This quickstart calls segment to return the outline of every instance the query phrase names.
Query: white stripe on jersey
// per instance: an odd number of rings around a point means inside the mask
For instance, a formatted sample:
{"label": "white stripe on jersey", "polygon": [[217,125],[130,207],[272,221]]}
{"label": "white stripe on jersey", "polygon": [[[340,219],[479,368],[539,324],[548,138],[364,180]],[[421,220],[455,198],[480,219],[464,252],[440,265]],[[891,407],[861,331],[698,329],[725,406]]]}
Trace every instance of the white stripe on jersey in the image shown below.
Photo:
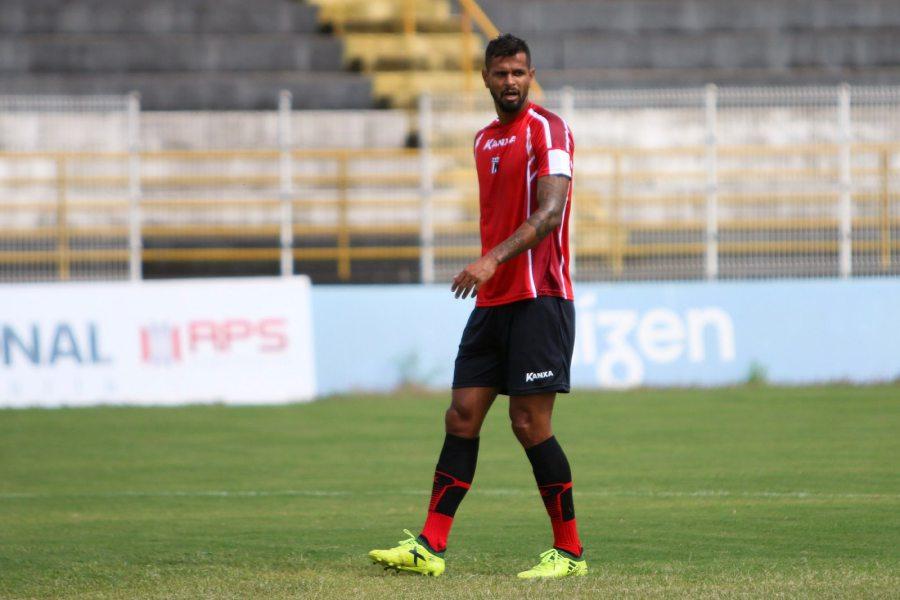
{"label": "white stripe on jersey", "polygon": [[568,299],[568,297],[564,267],[565,265],[565,258],[562,241],[563,227],[565,223],[566,215],[569,203],[569,194],[573,184],[570,178],[569,187],[567,191],[566,201],[564,205],[558,232],[558,244],[560,255],[560,278],[564,299]]}
{"label": "white stripe on jersey", "polygon": [[567,124],[563,121],[565,129],[565,144],[566,150],[558,149],[554,149],[553,145],[550,125],[548,119],[538,113],[533,109],[529,109],[529,114],[542,123],[544,129],[546,146],[548,150],[548,166],[550,175],[563,175],[572,178],[571,165],[571,160],[569,152],[569,140]]}
{"label": "white stripe on jersey", "polygon": [[549,149],[553,146],[550,126],[548,120],[533,109],[529,109],[529,114],[533,117],[542,122],[544,128],[546,145]]}
{"label": "white stripe on jersey", "polygon": [[[530,160],[526,160],[526,218],[530,218],[531,214],[531,165]],[[536,284],[534,280],[533,265],[533,260],[532,249],[528,249],[527,254],[529,273],[529,281],[532,294],[534,298],[537,298]],[[531,139],[530,128],[526,126],[526,148],[531,152]]]}

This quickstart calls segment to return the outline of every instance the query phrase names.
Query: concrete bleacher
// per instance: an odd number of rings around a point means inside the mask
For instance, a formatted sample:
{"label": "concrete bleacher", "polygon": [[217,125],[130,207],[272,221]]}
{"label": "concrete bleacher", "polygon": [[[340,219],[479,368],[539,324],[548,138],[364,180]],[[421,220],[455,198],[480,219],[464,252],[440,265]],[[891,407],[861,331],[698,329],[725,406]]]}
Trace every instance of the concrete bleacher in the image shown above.
{"label": "concrete bleacher", "polygon": [[530,41],[541,83],[550,89],[567,86],[582,88],[697,85],[705,83],[736,84],[830,84],[842,81],[859,84],[900,83],[900,3],[890,0],[761,0],[750,2],[734,0],[484,0],[480,3],[501,30],[515,33]]}
{"label": "concrete bleacher", "polygon": [[343,71],[343,43],[335,37],[319,31],[316,7],[287,0],[176,0],[148,3],[137,0],[88,0],[80,3],[61,0],[4,0],[0,5],[0,89],[7,94],[118,94],[135,90],[141,93],[143,107],[150,110],[247,109],[273,109],[279,89],[292,91],[296,108],[370,108],[372,104],[371,84],[363,75]]}

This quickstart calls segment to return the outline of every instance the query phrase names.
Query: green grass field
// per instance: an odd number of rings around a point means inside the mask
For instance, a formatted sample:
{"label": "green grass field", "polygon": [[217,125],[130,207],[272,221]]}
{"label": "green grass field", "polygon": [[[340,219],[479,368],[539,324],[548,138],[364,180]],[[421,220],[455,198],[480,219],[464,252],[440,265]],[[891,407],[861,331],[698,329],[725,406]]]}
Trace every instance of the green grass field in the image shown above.
{"label": "green grass field", "polygon": [[473,488],[457,514],[444,578],[430,579],[387,573],[367,563],[366,554],[371,547],[393,545],[406,527],[416,532],[423,519],[434,465],[442,440],[442,415],[448,396],[353,397],[282,407],[116,408],[0,411],[0,597],[183,598],[297,598],[788,597],[900,597],[900,387],[757,388],[576,394],[557,401],[556,433],[568,453],[574,471],[576,509],[592,572],[583,579],[539,583],[519,582],[513,576],[551,544],[548,522],[526,459],[507,426],[505,398],[497,402],[483,432],[478,470]]}

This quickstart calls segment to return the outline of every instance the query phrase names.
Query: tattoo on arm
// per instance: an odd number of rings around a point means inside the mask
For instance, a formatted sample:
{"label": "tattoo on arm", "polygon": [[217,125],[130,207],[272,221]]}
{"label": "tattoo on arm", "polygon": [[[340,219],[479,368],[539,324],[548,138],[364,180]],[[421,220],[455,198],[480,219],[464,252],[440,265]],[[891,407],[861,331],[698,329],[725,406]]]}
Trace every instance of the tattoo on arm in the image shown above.
{"label": "tattoo on arm", "polygon": [[543,176],[538,179],[537,190],[538,209],[514,231],[512,235],[491,250],[489,254],[493,256],[498,262],[502,263],[535,246],[552,231],[561,224],[563,210],[567,201],[570,178],[559,175]]}

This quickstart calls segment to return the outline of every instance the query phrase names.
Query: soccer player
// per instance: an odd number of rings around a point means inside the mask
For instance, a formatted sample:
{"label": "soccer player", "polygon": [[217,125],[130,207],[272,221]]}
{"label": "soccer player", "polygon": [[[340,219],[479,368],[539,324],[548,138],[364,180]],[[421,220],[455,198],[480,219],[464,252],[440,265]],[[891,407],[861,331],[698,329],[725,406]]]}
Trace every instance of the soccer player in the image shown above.
{"label": "soccer player", "polygon": [[526,42],[507,33],[491,41],[486,48],[483,80],[493,98],[498,118],[475,135],[474,150],[480,193],[482,256],[455,276],[450,290],[459,298],[476,295],[476,305],[463,332],[456,359],[451,404],[445,416],[446,435],[434,476],[431,500],[422,532],[389,549],[370,551],[369,558],[385,567],[439,577],[445,569],[444,553],[456,510],[473,482],[482,422],[498,394],[508,395],[512,429],[529,460],[552,526],[554,542],[535,567],[517,574],[521,579],[554,578],[586,574],[587,568],[576,526],[570,465],[550,426],[555,394],[570,392],[569,374],[574,341],[574,310],[568,244],[574,141],[567,125],[561,118],[527,99],[535,71]]}

